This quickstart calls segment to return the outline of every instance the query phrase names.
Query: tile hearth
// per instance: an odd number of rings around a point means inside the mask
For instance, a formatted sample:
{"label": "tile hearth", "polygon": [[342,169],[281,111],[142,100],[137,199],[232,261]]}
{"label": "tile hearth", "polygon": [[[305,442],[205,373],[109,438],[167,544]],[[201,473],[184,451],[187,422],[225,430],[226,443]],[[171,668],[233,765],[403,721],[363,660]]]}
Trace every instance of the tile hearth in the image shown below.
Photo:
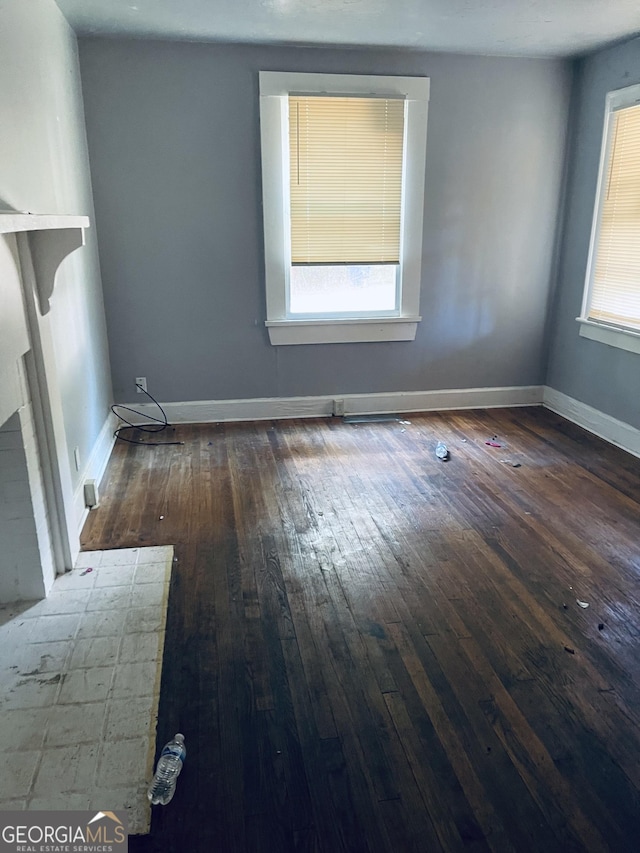
{"label": "tile hearth", "polygon": [[81,553],[74,571],[57,578],[47,600],[0,606],[0,754],[4,772],[0,776],[0,809],[65,810],[77,809],[127,810],[130,834],[148,832],[151,817],[145,790],[152,770],[169,585],[173,556],[172,546],[85,552]]}

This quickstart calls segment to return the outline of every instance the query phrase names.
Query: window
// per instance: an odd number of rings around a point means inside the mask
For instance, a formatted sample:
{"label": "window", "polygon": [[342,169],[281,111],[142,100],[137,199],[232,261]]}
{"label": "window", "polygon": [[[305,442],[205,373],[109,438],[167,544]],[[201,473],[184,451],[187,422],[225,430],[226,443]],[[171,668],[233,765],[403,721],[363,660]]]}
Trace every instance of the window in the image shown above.
{"label": "window", "polygon": [[607,95],[603,141],[586,285],[580,321],[582,335],[614,346],[640,353],[640,84]]}
{"label": "window", "polygon": [[260,72],[263,191],[268,328],[272,344],[284,344],[414,339],[419,319],[419,308],[427,110],[429,83],[427,78],[381,77]]}

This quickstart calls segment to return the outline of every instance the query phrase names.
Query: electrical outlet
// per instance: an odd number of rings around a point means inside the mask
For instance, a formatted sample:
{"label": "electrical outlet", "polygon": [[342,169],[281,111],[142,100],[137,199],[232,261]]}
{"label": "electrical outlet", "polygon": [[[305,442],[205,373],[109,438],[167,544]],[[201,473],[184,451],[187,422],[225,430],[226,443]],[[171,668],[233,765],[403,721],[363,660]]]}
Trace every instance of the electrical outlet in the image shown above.
{"label": "electrical outlet", "polygon": [[147,391],[147,381],[146,377],[136,377],[135,380],[137,393],[142,393]]}

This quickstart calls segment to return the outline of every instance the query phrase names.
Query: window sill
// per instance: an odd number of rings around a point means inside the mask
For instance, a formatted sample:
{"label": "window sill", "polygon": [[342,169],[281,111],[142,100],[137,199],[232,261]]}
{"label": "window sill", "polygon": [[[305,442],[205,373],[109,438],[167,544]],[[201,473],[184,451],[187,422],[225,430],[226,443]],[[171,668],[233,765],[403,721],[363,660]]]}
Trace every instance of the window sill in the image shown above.
{"label": "window sill", "polygon": [[321,344],[334,343],[397,341],[414,341],[418,323],[422,317],[398,317],[400,318],[308,320],[266,320],[272,345]]}
{"label": "window sill", "polygon": [[580,335],[595,341],[614,347],[636,353],[640,353],[640,332],[620,329],[612,326],[608,326],[591,321],[578,316],[577,320],[580,324]]}

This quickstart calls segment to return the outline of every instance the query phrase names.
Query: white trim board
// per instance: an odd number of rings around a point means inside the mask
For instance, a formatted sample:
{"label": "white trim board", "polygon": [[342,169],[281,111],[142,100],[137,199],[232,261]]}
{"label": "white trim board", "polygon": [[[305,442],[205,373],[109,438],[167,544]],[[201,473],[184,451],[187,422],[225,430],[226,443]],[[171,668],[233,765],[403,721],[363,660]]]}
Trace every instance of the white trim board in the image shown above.
{"label": "white trim board", "polygon": [[[321,417],[331,416],[337,410],[336,403],[344,405],[341,413],[349,415],[399,413],[444,410],[542,405],[543,386],[508,387],[442,390],[433,391],[376,393],[364,394],[339,394],[311,397],[261,398],[233,400],[180,402],[162,404],[170,423],[201,423]],[[158,411],[156,405],[127,403],[142,414],[139,419],[129,411],[126,416],[134,423],[146,423],[145,415],[157,416]]]}
{"label": "white trim board", "polygon": [[[640,458],[640,430],[614,418],[547,386],[527,386],[361,394],[338,394],[327,396],[181,402],[162,404],[170,423],[208,423],[295,418],[327,417],[339,412],[347,415],[400,413],[530,406],[544,406],[594,434]],[[140,418],[128,411],[132,423],[149,423],[145,415],[157,416],[157,408],[152,404],[129,403],[142,414]],[[82,488],[79,496],[83,503]]]}
{"label": "white trim board", "polygon": [[[99,484],[108,464],[115,441],[114,432],[117,426],[117,418],[110,412],[105,421],[89,457],[80,474],[73,496],[73,502],[78,533],[79,537],[89,512],[84,500],[84,484],[86,480],[93,479]],[[77,558],[77,553],[74,553],[74,563]]]}
{"label": "white trim board", "polygon": [[640,430],[627,423],[614,418],[571,397],[550,387],[544,386],[543,405],[547,408],[588,431],[635,456],[640,458]]}

